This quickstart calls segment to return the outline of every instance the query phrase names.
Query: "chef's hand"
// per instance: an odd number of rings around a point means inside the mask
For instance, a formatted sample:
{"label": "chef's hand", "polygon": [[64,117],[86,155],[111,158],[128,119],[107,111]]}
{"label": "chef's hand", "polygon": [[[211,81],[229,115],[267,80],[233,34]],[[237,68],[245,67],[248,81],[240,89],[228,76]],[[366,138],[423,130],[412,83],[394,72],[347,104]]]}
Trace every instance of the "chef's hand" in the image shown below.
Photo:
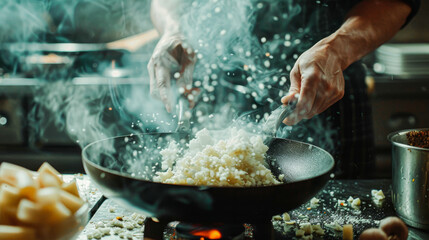
{"label": "chef's hand", "polygon": [[288,94],[281,99],[282,103],[286,104],[299,94],[299,98],[294,112],[284,120],[284,124],[293,125],[304,119],[309,119],[325,110],[339,100],[344,96],[344,79],[341,64],[341,59],[333,48],[321,41],[305,52],[298,58],[290,74],[291,85]]}
{"label": "chef's hand", "polygon": [[408,235],[408,230],[406,226],[403,221],[396,217],[389,217],[382,220],[378,229],[376,228],[367,229],[360,235],[359,240],[406,240]]}
{"label": "chef's hand", "polygon": [[400,0],[380,0],[376,1],[368,0],[361,0],[347,14],[345,20],[338,30],[321,40],[298,58],[291,72],[291,87],[288,94],[282,99],[282,103],[287,104],[297,93],[301,94],[296,107],[296,109],[292,115],[285,119],[286,124],[291,125],[296,123],[303,119],[308,119],[322,112],[342,98],[344,94],[344,80],[342,71],[346,69],[349,65],[361,58],[381,45],[389,40],[404,24],[411,11],[410,5]]}
{"label": "chef's hand", "polygon": [[150,78],[150,93],[153,97],[160,98],[164,104],[168,112],[171,112],[171,106],[172,100],[170,96],[171,78],[175,78],[177,81],[177,86],[189,89],[192,84],[192,78],[194,67],[196,60],[195,54],[193,50],[185,41],[185,39],[181,33],[165,32],[160,39],[155,48],[151,58],[148,64],[148,70]]}

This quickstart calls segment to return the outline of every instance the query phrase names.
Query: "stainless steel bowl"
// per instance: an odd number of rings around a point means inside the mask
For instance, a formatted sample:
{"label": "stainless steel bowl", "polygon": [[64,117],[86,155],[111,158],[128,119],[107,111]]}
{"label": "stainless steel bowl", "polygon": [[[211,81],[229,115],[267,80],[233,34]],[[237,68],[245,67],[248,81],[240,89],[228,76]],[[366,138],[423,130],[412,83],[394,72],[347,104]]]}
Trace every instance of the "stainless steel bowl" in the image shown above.
{"label": "stainless steel bowl", "polygon": [[409,129],[395,132],[388,135],[388,139],[392,144],[392,199],[395,210],[398,215],[408,226],[429,230],[429,149],[425,148],[416,147],[409,145],[406,134],[411,131],[429,130],[427,129]]}

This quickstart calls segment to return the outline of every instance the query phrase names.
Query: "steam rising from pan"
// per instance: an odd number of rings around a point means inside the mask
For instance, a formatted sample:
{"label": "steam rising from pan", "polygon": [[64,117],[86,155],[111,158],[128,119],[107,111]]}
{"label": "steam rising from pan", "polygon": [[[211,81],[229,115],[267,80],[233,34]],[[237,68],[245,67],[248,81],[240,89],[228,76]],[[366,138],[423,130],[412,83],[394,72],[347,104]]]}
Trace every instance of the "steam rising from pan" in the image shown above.
{"label": "steam rising from pan", "polygon": [[[254,25],[275,26],[280,28],[293,26],[291,19],[300,15],[302,10],[297,3],[292,2],[284,7],[282,1],[274,3],[261,3],[251,0],[210,0],[208,1],[195,1],[180,20],[190,45],[195,49],[198,60],[194,75],[194,85],[203,89],[199,102],[193,112],[193,126],[195,131],[210,124],[213,128],[225,126],[243,110],[260,108],[273,109],[279,105],[281,97],[287,92],[289,83],[289,72],[297,58],[294,54],[295,50],[310,47],[299,38],[307,33],[306,29],[295,30],[294,35],[286,34],[270,36],[259,36]],[[174,130],[177,119],[176,115],[166,113],[163,104],[149,96],[147,66],[154,44],[150,44],[138,52],[140,60],[137,66],[140,72],[136,77],[138,84],[124,85],[112,78],[102,85],[90,84],[65,76],[60,76],[54,81],[48,81],[35,91],[36,108],[32,109],[29,124],[42,134],[46,128],[54,124],[66,130],[75,142],[83,146],[94,141],[120,135],[154,131],[165,132]],[[149,16],[149,1],[121,1],[111,0],[83,1],[38,1],[24,0],[17,2],[13,0],[5,0],[0,3],[0,20],[11,23],[0,25],[0,41],[24,42],[35,41],[48,42],[52,40],[68,42],[84,42],[86,37],[89,42],[112,40],[153,28]],[[294,136],[301,140],[312,142],[309,137],[324,139],[322,147],[328,150],[334,145],[330,141],[331,128],[316,119],[309,124],[294,126],[301,133]],[[236,109],[237,102],[231,100],[230,95],[222,95],[225,91],[221,82],[234,82],[243,86],[244,92],[233,92],[234,95],[242,94],[241,104],[248,109]],[[284,127],[278,131],[279,137],[288,137],[291,131],[291,127]],[[137,67],[132,59],[122,59],[125,67]],[[272,18],[259,19],[258,10],[272,14]],[[110,144],[100,151],[110,153],[113,149]],[[55,114],[45,115],[39,108],[47,109]],[[53,14],[47,19],[45,12],[54,13],[57,9],[59,13]],[[279,12],[280,7],[287,10],[286,14]],[[106,22],[102,16],[112,18]],[[17,16],[18,21],[9,21]],[[108,28],[104,29],[97,28],[93,25]]]}

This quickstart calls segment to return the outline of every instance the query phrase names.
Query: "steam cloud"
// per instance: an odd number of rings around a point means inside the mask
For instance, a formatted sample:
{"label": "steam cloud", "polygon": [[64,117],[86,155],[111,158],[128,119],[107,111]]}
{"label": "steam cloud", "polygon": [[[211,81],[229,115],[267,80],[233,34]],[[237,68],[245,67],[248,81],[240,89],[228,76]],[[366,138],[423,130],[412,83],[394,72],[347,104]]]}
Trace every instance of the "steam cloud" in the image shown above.
{"label": "steam cloud", "polygon": [[[292,29],[294,34],[264,36],[264,31],[271,27],[289,29],[294,24],[289,20],[301,13],[300,5],[294,2],[283,5],[282,1],[272,4],[250,0],[210,0],[208,1],[195,1],[190,9],[181,19],[181,25],[189,43],[195,49],[198,60],[194,75],[194,85],[203,89],[192,120],[196,129],[212,124],[216,127],[223,127],[244,111],[255,109],[263,109],[262,114],[280,105],[280,98],[288,91],[289,73],[298,55],[295,53],[311,47],[300,39],[307,33],[308,29]],[[122,85],[112,80],[106,85],[77,85],[67,76],[57,77],[56,81],[47,81],[36,93],[35,101],[43,108],[48,109],[55,114],[48,114],[54,118],[50,119],[36,108],[32,112],[40,133],[51,124],[64,128],[77,143],[83,146],[91,142],[109,137],[126,134],[153,131],[171,131],[175,129],[176,116],[166,113],[161,102],[150,98],[148,87],[148,75],[145,69],[155,45],[151,44],[139,51],[140,61],[136,67],[132,60],[123,59],[123,66],[140,70],[137,85]],[[10,24],[0,24],[0,41],[5,42],[86,42],[109,41],[134,34],[152,28],[148,13],[150,1],[119,1],[113,0],[81,1],[54,1],[9,0],[0,2],[0,21],[10,22],[10,16],[17,16],[18,20]],[[316,138],[321,137],[324,148],[330,150],[333,145],[330,141],[331,129],[316,119],[309,125],[301,124],[293,128],[301,130],[299,134],[294,137],[311,142]],[[288,137],[291,132],[291,127],[284,127],[278,131],[279,137]],[[269,18],[262,18],[257,13],[263,10]],[[262,30],[254,25],[263,25]]]}
{"label": "steam cloud", "polygon": [[[279,106],[281,98],[287,93],[289,86],[289,73],[300,53],[311,47],[314,41],[310,32],[315,30],[311,27],[318,23],[315,15],[307,20],[299,1],[274,1],[268,2],[252,0],[228,1],[212,0],[210,1],[195,1],[189,11],[181,20],[181,25],[191,46],[195,49],[198,59],[197,66],[194,75],[194,79],[207,89],[223,85],[220,91],[206,92],[202,100],[213,100],[218,103],[215,112],[222,112],[221,117],[227,123],[245,111],[251,109],[258,109],[258,117],[267,117],[266,113]],[[277,136],[315,143],[329,151],[333,150],[334,144],[331,138],[336,132],[327,120],[316,117],[309,121],[305,121],[293,127],[284,126],[278,131]],[[223,95],[218,92],[228,92],[232,90],[232,95]],[[221,125],[225,126],[225,122],[215,121]]]}

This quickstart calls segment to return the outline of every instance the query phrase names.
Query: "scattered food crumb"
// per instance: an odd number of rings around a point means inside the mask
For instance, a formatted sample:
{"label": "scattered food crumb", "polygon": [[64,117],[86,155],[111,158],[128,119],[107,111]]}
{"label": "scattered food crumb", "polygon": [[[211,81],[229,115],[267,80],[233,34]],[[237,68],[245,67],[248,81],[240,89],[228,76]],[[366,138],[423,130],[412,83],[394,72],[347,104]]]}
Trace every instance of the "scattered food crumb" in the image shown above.
{"label": "scattered food crumb", "polygon": [[346,205],[345,200],[338,200],[338,206],[342,206],[343,207],[347,206],[347,203]]}
{"label": "scattered food crumb", "polygon": [[326,227],[333,230],[337,231],[341,232],[339,231],[343,231],[343,227],[336,222],[333,223],[325,224]]}
{"label": "scattered food crumb", "polygon": [[382,190],[371,190],[371,196],[374,198],[378,200],[382,200],[385,199],[385,196]]}
{"label": "scattered food crumb", "polygon": [[297,229],[295,233],[295,234],[297,237],[301,237],[304,236],[305,232],[305,231],[301,229]]}
{"label": "scattered food crumb", "polygon": [[291,220],[290,215],[286,212],[284,213],[283,213],[282,217],[285,222],[290,221]]}
{"label": "scattered food crumb", "polygon": [[311,208],[315,208],[319,206],[320,200],[320,199],[313,197],[310,201],[310,206]]}

